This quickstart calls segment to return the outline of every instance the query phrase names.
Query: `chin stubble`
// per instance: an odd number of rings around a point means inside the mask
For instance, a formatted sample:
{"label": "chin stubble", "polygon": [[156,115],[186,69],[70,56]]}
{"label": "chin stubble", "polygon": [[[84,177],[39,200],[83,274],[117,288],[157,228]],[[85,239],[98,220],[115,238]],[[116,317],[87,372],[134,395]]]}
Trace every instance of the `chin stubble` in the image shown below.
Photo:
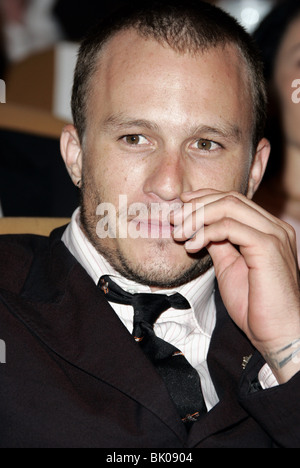
{"label": "chin stubble", "polygon": [[[99,254],[103,256],[110,264],[113,268],[126,278],[135,282],[149,286],[163,288],[173,288],[183,285],[202,275],[210,269],[213,264],[211,258],[206,249],[203,249],[195,254],[187,254],[191,260],[191,264],[184,272],[179,265],[177,274],[174,274],[174,267],[163,266],[159,260],[156,266],[154,257],[151,265],[137,264],[133,263],[130,258],[125,257],[123,253],[118,249],[111,247],[105,239],[101,239],[97,236],[96,229],[97,219],[95,214],[99,201],[99,196],[92,191],[88,191],[84,181],[81,192],[80,217],[81,227],[89,240]],[[154,251],[154,256],[161,253],[167,248],[170,240],[156,240]],[[84,193],[91,193],[87,204],[85,200]],[[93,206],[91,211],[88,207]]]}

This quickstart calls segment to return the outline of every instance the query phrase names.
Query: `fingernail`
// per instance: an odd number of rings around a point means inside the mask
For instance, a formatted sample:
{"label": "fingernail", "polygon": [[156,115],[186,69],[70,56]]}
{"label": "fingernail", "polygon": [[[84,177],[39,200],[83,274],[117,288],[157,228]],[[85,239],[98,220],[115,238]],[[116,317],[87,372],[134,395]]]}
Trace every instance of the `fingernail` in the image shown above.
{"label": "fingernail", "polygon": [[184,244],[186,249],[192,249],[196,246],[194,245],[195,243],[193,239],[191,240],[189,240]]}
{"label": "fingernail", "polygon": [[177,237],[181,237],[182,235],[182,225],[178,225],[174,228],[173,232],[173,236]]}
{"label": "fingernail", "polygon": [[183,219],[183,212],[181,208],[179,208],[170,213],[169,218],[170,219],[172,219],[172,222],[176,225],[182,223]]}

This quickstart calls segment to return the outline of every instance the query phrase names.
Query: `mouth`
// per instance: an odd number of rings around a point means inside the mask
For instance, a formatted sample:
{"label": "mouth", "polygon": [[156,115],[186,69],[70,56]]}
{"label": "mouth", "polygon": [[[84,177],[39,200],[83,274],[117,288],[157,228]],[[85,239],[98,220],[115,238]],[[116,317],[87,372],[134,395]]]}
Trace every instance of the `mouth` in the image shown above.
{"label": "mouth", "polygon": [[174,230],[174,226],[167,221],[163,221],[158,219],[132,219],[128,221],[128,230],[129,236],[134,238],[138,237],[152,239],[168,239],[172,238],[172,234]]}

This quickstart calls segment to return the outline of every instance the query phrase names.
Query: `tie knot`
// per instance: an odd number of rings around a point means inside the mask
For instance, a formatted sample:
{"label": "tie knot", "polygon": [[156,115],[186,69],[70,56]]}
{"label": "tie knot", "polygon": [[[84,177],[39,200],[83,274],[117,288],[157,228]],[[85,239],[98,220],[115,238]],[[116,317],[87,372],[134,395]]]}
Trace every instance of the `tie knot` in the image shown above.
{"label": "tie knot", "polygon": [[134,309],[134,319],[136,323],[143,321],[153,325],[162,312],[170,308],[170,303],[168,300],[168,296],[164,295],[153,294],[145,293],[139,293],[137,294],[133,294],[132,299],[132,305]]}
{"label": "tie knot", "polygon": [[169,296],[165,294],[147,293],[141,293],[131,294],[125,291],[112,280],[109,276],[106,275],[101,277],[98,284],[108,301],[123,304],[133,305],[135,316],[135,321],[139,322],[141,321],[145,321],[152,325],[153,325],[161,313],[172,307],[176,309],[190,309],[190,303],[181,294],[177,293]]}

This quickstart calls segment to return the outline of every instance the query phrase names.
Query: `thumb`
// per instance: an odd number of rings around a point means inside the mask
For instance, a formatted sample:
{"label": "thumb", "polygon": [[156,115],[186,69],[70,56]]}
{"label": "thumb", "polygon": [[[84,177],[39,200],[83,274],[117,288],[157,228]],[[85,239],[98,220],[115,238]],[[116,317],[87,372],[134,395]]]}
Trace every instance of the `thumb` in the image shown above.
{"label": "thumb", "polygon": [[237,249],[228,241],[223,241],[215,243],[213,242],[206,247],[212,259],[214,266],[216,274],[217,279],[224,273],[226,269],[232,265],[237,259],[241,257],[241,255]]}

